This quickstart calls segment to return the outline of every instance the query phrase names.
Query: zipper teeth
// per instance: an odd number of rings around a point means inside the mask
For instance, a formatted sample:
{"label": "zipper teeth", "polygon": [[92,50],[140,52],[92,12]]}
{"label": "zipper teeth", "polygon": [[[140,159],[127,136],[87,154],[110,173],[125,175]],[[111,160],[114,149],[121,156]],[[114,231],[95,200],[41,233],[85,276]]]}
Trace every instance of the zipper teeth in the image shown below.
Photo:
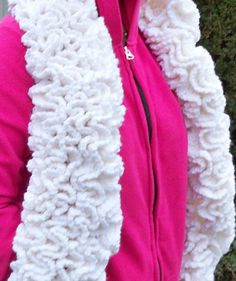
{"label": "zipper teeth", "polygon": [[[151,143],[152,129],[152,125],[150,116],[150,112],[148,106],[148,104],[141,86],[140,85],[136,77],[133,72],[132,72],[134,80],[141,98],[141,99],[145,113],[147,123],[148,127],[149,137],[149,143]],[[154,243],[156,243],[156,227],[155,223],[156,221],[155,216],[155,212],[157,208],[157,188],[156,177],[153,165],[153,162],[152,165],[152,171],[154,183],[154,196],[152,204],[152,210],[153,228],[155,237],[154,238]],[[158,256],[158,253],[156,252],[155,254],[157,259],[157,264],[159,271],[159,281],[162,281],[162,271],[160,263]],[[155,244],[155,249],[157,250]]]}
{"label": "zipper teeth", "polygon": [[[133,72],[132,72],[136,86],[140,95],[144,109],[148,126],[149,136],[149,141],[151,141],[152,129],[152,125],[150,113],[147,101],[143,91],[140,84],[139,83]],[[128,33],[126,29],[124,23],[123,25],[123,46],[126,47],[125,52],[127,49],[127,47],[126,42]]]}
{"label": "zipper teeth", "polygon": [[126,44],[126,41],[128,33],[127,32],[124,26],[123,25],[124,30],[123,33],[123,37],[122,42],[123,40],[123,46],[127,45]]}
{"label": "zipper teeth", "polygon": [[[132,70],[133,77],[141,99],[144,109],[147,123],[148,127],[149,137],[149,143],[151,142],[152,130],[152,125],[150,113],[147,101],[141,86],[138,81]],[[154,226],[155,218],[155,213],[157,201],[157,195],[156,186],[157,186],[156,182],[156,178],[153,166],[153,164],[152,163],[152,167],[154,182],[154,196],[152,208],[152,211],[153,225],[155,237],[156,237],[155,224]],[[123,23],[123,34],[122,43],[126,53],[127,49],[129,50],[126,44],[127,42],[127,37],[128,33],[124,25]],[[159,259],[157,256],[157,265],[158,263],[160,281],[162,281],[162,272]],[[126,55],[126,59],[128,59],[127,57],[127,53]],[[156,240],[157,239],[153,240],[156,241]]]}
{"label": "zipper teeth", "polygon": [[123,45],[124,47],[126,44],[127,37],[128,33],[124,24],[123,25],[123,39],[122,37],[123,41],[122,39]]}
{"label": "zipper teeth", "polygon": [[[147,102],[143,91],[138,81],[133,72],[132,71],[134,79],[134,80],[137,86],[139,94],[140,94],[144,109],[146,117],[148,127],[149,135],[149,142],[151,142],[152,130],[152,125],[150,115],[150,111],[149,111]],[[153,227],[155,238],[155,242],[153,243],[156,243],[156,221],[155,212],[157,208],[157,186],[156,177],[153,165],[153,162],[152,164],[152,170],[154,185],[154,196],[152,206],[152,211]],[[157,262],[159,270],[159,274],[160,280],[158,281],[162,281],[162,272],[158,256],[157,257]],[[157,255],[157,251],[155,254]]]}
{"label": "zipper teeth", "polygon": [[[153,213],[154,219],[155,217],[155,209],[157,202],[157,194],[156,187],[155,189],[154,196],[153,207],[153,211],[152,209]],[[155,173],[153,168],[153,172],[154,182],[155,187],[157,186],[156,182],[156,178]]]}
{"label": "zipper teeth", "polygon": [[151,119],[150,112],[146,98],[142,89],[136,77],[133,75],[134,76],[134,80],[138,89],[142,102],[144,109],[146,117],[148,127],[149,137],[149,141],[151,141],[152,131],[152,124]]}

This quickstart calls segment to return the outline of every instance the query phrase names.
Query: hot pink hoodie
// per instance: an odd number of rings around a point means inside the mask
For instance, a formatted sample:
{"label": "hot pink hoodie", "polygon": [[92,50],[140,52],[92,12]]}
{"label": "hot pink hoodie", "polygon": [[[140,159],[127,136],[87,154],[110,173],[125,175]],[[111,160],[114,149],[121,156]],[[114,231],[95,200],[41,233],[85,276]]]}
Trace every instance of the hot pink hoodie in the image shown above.
{"label": "hot pink hoodie", "polygon": [[[183,251],[185,232],[186,200],[187,184],[187,131],[178,98],[174,92],[170,90],[158,63],[143,40],[142,35],[138,30],[137,21],[141,1],[124,1],[118,5],[118,1],[101,1],[97,1],[99,13],[105,17],[105,22],[112,37],[112,45],[119,62],[124,92],[124,98],[123,103],[127,109],[124,121],[120,129],[122,146],[120,153],[124,162],[125,169],[120,181],[122,187],[121,194],[121,206],[124,218],[121,233],[120,250],[110,258],[106,268],[107,281],[179,281],[179,275]],[[20,41],[23,34],[14,18],[7,16],[1,21],[0,29],[0,179],[0,281],[6,281],[11,271],[9,265],[16,257],[12,249],[12,241],[17,227],[21,220],[22,200],[27,187],[30,175],[26,168],[26,163],[31,158],[31,153],[27,145],[28,132],[27,128],[32,110],[32,103],[30,98],[27,94],[34,81],[27,72],[24,57],[26,49]],[[122,21],[126,27],[128,36],[125,43],[127,47],[125,55]],[[127,60],[126,54],[135,57]]]}

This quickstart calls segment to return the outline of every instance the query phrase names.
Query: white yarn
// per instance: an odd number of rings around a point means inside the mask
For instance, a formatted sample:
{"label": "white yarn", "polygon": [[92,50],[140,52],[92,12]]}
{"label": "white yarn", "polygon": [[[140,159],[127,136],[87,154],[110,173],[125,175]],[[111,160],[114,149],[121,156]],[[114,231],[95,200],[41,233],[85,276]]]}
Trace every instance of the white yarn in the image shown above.
{"label": "white yarn", "polygon": [[189,183],[187,205],[186,237],[181,272],[181,281],[213,281],[215,268],[222,256],[228,251],[235,234],[235,211],[234,206],[235,184],[233,160],[229,150],[231,141],[229,132],[230,121],[229,117],[224,111],[226,103],[221,82],[215,72],[213,59],[207,50],[201,46],[195,46],[200,37],[199,20],[200,16],[197,6],[192,0],[169,0],[165,8],[161,9],[154,0],[143,1],[140,14],[139,26],[146,40],[161,66],[171,90],[175,90],[181,104],[188,132],[189,146],[189,166],[188,177]]}
{"label": "white yarn", "polygon": [[[117,60],[112,50],[111,39],[102,18],[98,17],[94,0],[39,0],[10,0],[10,11],[16,18],[25,32],[22,41],[28,48],[26,55],[27,69],[37,83],[28,91],[34,105],[29,130],[30,135],[28,144],[33,152],[33,158],[29,161],[27,166],[32,175],[24,198],[22,216],[23,222],[18,226],[12,249],[17,253],[17,260],[11,263],[12,272],[9,281],[42,280],[76,280],[83,281],[94,280],[105,281],[105,265],[109,258],[119,248],[122,217],[119,194],[120,188],[118,181],[123,171],[123,163],[118,154],[121,144],[118,130],[123,121],[125,110],[122,104],[123,93]],[[208,51],[201,46],[196,47],[196,42],[200,39],[199,20],[200,15],[196,5],[190,0],[166,0],[162,7],[157,4],[161,1],[147,0],[142,3],[139,26],[162,68],[171,89],[175,90],[180,100],[188,130],[189,146],[189,183],[186,227],[187,231],[184,253],[180,277],[182,281],[213,281],[213,274],[216,266],[223,254],[227,252],[235,234],[235,214],[233,201],[235,190],[232,156],[229,152],[230,140],[229,132],[230,118],[224,111],[226,102],[221,83],[214,69],[214,63]]]}
{"label": "white yarn", "polygon": [[28,90],[34,106],[28,129],[30,134],[28,144],[33,153],[27,165],[28,170],[32,173],[23,203],[22,220],[17,229],[13,242],[13,248],[18,258],[10,264],[12,272],[8,280],[13,281],[33,280],[38,281],[87,281],[91,280],[106,281],[105,270],[109,257],[118,251],[120,244],[120,233],[123,218],[120,203],[120,193],[121,187],[118,182],[124,170],[123,162],[119,154],[121,144],[119,128],[124,120],[125,108],[122,103],[123,91],[118,64],[118,60],[112,50],[111,39],[103,18],[98,16],[94,0],[79,1],[71,0],[10,0],[8,9],[15,17],[24,31],[22,42],[27,48],[26,57],[26,68],[37,83]]}

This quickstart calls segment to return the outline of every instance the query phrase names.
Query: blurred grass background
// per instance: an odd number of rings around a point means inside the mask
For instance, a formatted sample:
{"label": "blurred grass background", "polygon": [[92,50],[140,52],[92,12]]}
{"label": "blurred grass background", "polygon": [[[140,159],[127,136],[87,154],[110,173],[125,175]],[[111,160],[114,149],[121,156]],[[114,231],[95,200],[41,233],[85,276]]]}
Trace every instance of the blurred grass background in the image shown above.
{"label": "blurred grass background", "polygon": [[[224,91],[227,101],[225,112],[231,116],[231,122],[230,131],[232,143],[230,150],[234,158],[234,164],[236,167],[236,0],[195,0],[201,15],[200,22],[200,26],[202,34],[201,39],[197,45],[203,45],[211,54],[215,63],[215,71],[220,78],[223,84]],[[236,238],[230,248],[229,252],[222,257],[215,270],[215,281],[236,281]]]}
{"label": "blurred grass background", "polygon": [[7,1],[5,0],[0,0],[0,19],[3,17],[7,10]]}
{"label": "blurred grass background", "polygon": [[[201,14],[200,25],[202,35],[200,40],[197,45],[202,45],[209,51],[212,56],[215,63],[215,69],[223,84],[224,91],[227,101],[225,112],[231,116],[231,124],[230,131],[232,143],[230,150],[234,157],[234,164],[236,167],[236,0],[195,0]],[[236,281],[236,238],[230,248],[229,252],[222,257],[215,270],[215,281]],[[0,19],[6,11],[7,5],[7,0],[0,0]]]}

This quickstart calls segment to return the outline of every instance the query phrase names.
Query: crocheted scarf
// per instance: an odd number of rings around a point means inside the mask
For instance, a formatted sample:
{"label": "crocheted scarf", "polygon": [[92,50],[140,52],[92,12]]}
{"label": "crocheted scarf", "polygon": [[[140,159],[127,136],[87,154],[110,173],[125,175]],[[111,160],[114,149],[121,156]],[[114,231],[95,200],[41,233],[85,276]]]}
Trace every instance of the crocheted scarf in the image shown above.
{"label": "crocheted scarf", "polygon": [[[29,127],[28,145],[33,153],[26,167],[31,173],[29,185],[24,196],[22,218],[13,241],[13,248],[17,255],[17,259],[11,262],[12,273],[8,281],[38,280],[42,281],[61,280],[94,280],[105,281],[105,268],[110,256],[118,251],[120,244],[120,232],[123,219],[120,204],[120,189],[119,181],[124,169],[123,162],[118,153],[121,146],[119,128],[124,120],[125,108],[122,103],[123,92],[117,59],[112,49],[111,39],[103,17],[98,16],[95,0],[9,0],[9,10],[19,23],[24,33],[22,43],[28,48],[25,56],[27,70],[35,80],[35,84],[30,88],[29,93],[34,106]],[[200,38],[199,21],[200,16],[198,8],[192,0],[173,0],[165,1],[145,0],[142,4],[139,20],[139,28],[143,32],[145,39],[161,66],[169,85],[177,94],[181,104],[188,131],[189,145],[189,180],[186,228],[186,239],[180,280],[189,281],[213,281],[213,272],[222,255],[227,252],[234,237],[235,226],[233,201],[235,189],[232,156],[229,152],[230,141],[229,134],[230,118],[224,111],[226,103],[221,82],[215,72],[213,59],[206,49],[196,44]]]}

